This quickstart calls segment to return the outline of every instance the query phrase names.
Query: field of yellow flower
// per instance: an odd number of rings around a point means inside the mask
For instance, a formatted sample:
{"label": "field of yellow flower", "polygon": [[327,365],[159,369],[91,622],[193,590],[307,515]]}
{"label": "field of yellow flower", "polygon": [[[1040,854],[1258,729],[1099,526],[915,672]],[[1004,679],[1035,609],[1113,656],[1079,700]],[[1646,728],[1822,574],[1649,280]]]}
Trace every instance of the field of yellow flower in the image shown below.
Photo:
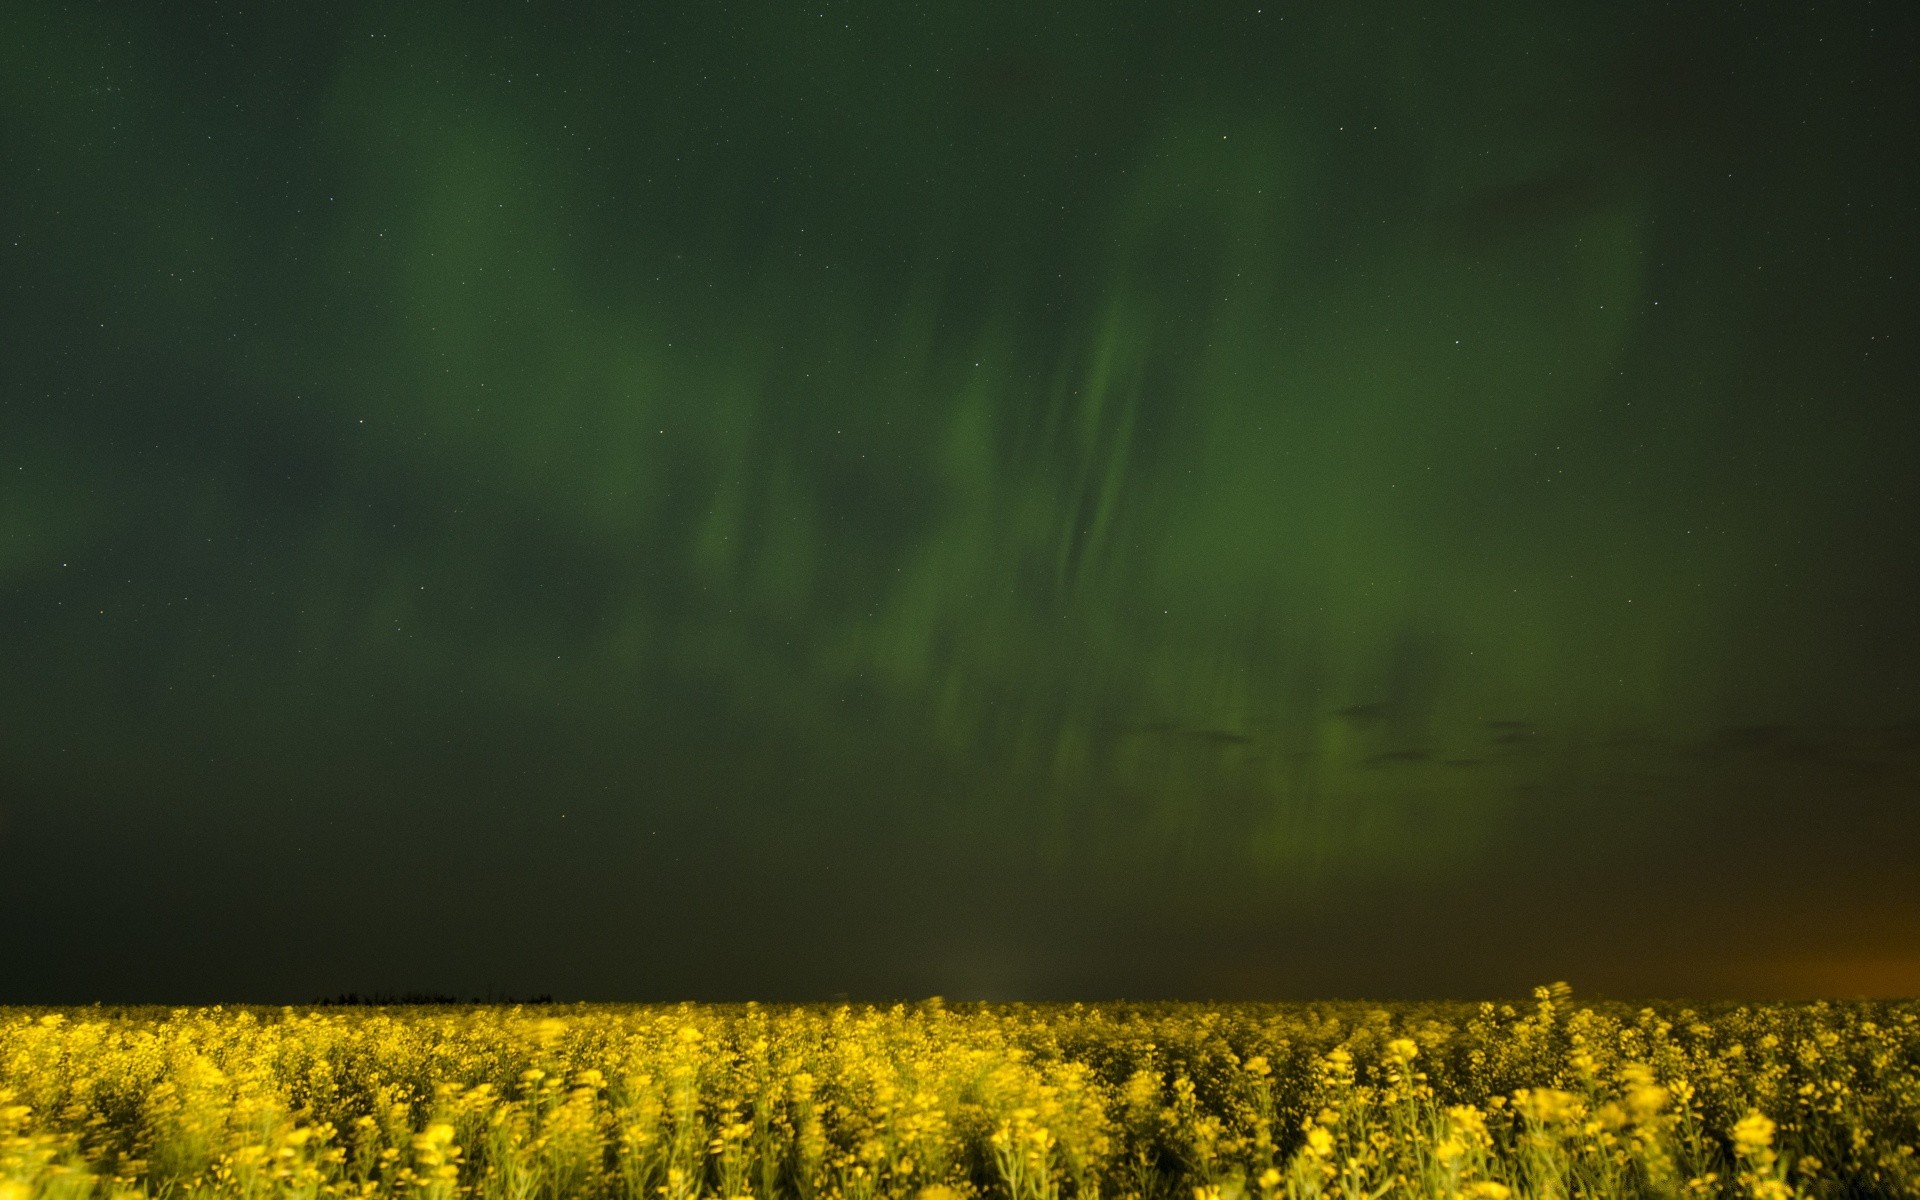
{"label": "field of yellow flower", "polygon": [[1920,1002],[1693,1007],[1574,1006],[1563,984],[1536,990],[1534,1004],[967,1006],[930,1002],[896,1007],[617,1006],[0,1010],[0,1200],[385,1197],[410,1200],[559,1200],[563,1198],[869,1200],[1272,1200],[1300,1198],[1920,1197]]}

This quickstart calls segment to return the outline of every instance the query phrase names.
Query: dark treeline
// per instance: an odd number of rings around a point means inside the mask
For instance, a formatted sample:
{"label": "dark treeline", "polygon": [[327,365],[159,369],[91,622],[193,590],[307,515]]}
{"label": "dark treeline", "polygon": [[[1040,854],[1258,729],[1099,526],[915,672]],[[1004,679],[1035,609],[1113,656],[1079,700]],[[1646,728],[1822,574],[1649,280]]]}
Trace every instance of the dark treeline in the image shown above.
{"label": "dark treeline", "polygon": [[399,992],[342,993],[315,1001],[315,1006],[330,1007],[510,1005],[519,1004],[548,1005],[558,1003],[551,994],[523,997],[490,994],[485,998],[475,996],[466,998],[447,994],[408,991]]}

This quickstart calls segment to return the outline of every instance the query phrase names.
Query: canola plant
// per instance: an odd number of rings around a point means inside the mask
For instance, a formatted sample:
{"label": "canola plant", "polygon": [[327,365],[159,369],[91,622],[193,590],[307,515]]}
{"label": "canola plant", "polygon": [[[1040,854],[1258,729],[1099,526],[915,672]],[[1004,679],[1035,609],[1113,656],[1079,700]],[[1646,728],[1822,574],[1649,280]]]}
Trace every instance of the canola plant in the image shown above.
{"label": "canola plant", "polygon": [[1286,1200],[1672,1198],[1920,1197],[1920,1002],[1575,1007],[1565,985],[1536,989],[1533,1004],[1243,1004],[764,1006],[614,1006],[0,1010],[0,1200],[372,1200]]}

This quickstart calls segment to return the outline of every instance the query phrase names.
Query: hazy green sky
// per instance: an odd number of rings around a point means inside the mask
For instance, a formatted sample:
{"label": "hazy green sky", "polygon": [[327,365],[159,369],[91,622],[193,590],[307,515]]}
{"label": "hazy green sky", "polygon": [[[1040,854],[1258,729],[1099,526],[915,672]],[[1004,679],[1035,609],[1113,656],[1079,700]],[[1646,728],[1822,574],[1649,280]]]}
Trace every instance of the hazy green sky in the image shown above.
{"label": "hazy green sky", "polygon": [[1417,3],[651,5],[284,9],[14,1],[0,15],[0,900],[0,999],[309,999],[351,990],[548,993],[584,998],[1486,995],[1563,977],[1587,992],[1769,995],[1920,990],[1920,448],[1913,17],[1864,2],[1775,15],[1604,2],[1485,5],[1464,21]]}

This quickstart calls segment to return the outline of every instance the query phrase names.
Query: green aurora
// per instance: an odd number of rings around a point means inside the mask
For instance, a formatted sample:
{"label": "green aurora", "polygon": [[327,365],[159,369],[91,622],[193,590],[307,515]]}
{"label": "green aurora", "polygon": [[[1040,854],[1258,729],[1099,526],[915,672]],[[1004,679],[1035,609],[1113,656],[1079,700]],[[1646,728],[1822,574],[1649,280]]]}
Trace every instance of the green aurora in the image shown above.
{"label": "green aurora", "polygon": [[0,1000],[307,999],[349,990],[552,993],[573,997],[1482,995],[1557,978],[1615,993],[1787,995],[1920,989],[1920,565],[1916,285],[1913,18],[1856,4],[1796,14],[1682,16],[1659,4],[1513,4],[1444,23],[1416,5],[719,5],[290,12],[14,2],[0,29],[0,907]]}

